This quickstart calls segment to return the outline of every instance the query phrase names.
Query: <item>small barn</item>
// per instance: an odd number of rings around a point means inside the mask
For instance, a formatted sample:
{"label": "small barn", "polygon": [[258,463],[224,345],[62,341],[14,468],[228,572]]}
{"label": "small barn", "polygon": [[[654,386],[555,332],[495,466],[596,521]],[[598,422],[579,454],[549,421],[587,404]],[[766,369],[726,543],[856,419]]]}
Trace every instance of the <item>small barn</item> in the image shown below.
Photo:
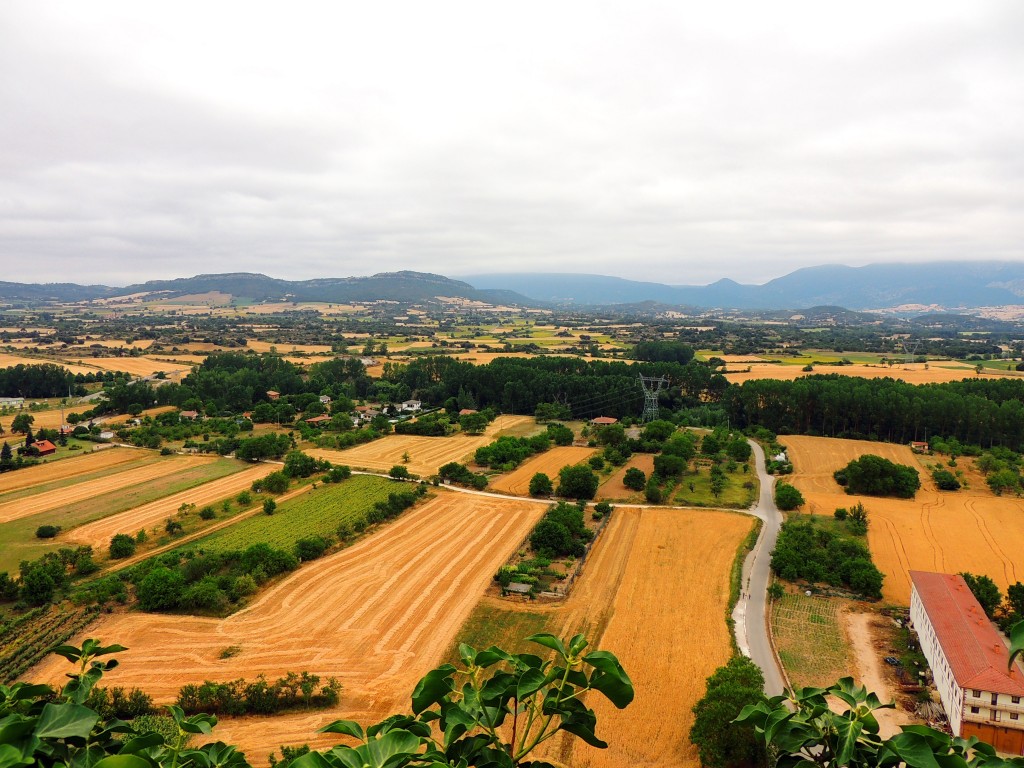
{"label": "small barn", "polygon": [[55,445],[50,440],[38,440],[32,444],[34,445],[40,456],[45,456],[54,454],[57,450]]}

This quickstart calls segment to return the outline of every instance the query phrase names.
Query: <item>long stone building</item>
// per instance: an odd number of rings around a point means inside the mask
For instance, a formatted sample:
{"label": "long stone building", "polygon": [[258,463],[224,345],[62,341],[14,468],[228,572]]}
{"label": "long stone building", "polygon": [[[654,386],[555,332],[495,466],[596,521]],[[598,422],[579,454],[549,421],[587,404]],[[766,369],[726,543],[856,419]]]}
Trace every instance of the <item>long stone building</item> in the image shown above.
{"label": "long stone building", "polygon": [[912,587],[910,615],[924,654],[928,661],[954,736],[968,737],[974,735],[1005,753],[1024,755],[1024,671],[1017,664],[1010,670],[1008,648],[961,576],[911,570]]}

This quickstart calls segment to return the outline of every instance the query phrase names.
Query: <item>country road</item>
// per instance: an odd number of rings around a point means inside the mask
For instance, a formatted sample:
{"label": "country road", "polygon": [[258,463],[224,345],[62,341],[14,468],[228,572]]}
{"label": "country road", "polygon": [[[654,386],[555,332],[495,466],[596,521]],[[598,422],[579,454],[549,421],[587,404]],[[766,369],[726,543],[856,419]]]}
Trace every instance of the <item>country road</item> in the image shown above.
{"label": "country road", "polygon": [[767,590],[770,578],[770,555],[775,545],[782,522],[782,516],[775,504],[773,496],[775,479],[766,472],[764,451],[757,443],[750,441],[754,451],[756,468],[760,483],[760,495],[757,505],[749,512],[763,521],[763,527],[754,548],[744,562],[741,581],[741,598],[734,607],[733,615],[737,643],[742,653],[752,659],[762,670],[765,681],[765,692],[769,697],[784,693],[785,683],[769,638],[767,608]]}

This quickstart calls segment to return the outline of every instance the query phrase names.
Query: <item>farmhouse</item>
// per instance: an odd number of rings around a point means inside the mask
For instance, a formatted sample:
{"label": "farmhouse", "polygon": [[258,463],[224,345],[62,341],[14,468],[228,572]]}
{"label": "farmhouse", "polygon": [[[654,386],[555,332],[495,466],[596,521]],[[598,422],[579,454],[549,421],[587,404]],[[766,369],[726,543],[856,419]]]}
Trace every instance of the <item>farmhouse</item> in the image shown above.
{"label": "farmhouse", "polygon": [[929,663],[954,736],[974,736],[993,745],[1000,751],[1024,755],[1024,671],[1017,665],[1011,670],[1006,646],[961,576],[910,570],[912,585],[910,615],[923,652]]}
{"label": "farmhouse", "polygon": [[591,419],[590,424],[596,426],[604,426],[616,424],[618,421],[618,419],[611,417],[607,417],[602,416]]}
{"label": "farmhouse", "polygon": [[33,444],[40,456],[53,455],[56,451],[56,447],[50,440],[38,440]]}
{"label": "farmhouse", "polygon": [[400,403],[400,410],[404,412],[415,412],[420,410],[422,405],[421,401],[417,400],[408,400]]}
{"label": "farmhouse", "polygon": [[323,426],[331,421],[331,417],[327,415],[320,415],[305,419],[306,423],[312,426],[317,427]]}
{"label": "farmhouse", "polygon": [[320,403],[326,405],[330,404],[332,401],[331,397],[327,395],[322,395],[318,397]]}
{"label": "farmhouse", "polygon": [[464,408],[460,410],[458,415],[461,416],[470,415],[478,413],[476,409]]}
{"label": "farmhouse", "polygon": [[112,440],[115,436],[115,432],[108,430],[106,430],[99,433],[98,437],[103,440]]}
{"label": "farmhouse", "polygon": [[909,446],[914,453],[925,454],[931,453],[929,444],[927,442],[919,441],[910,441]]}
{"label": "farmhouse", "polygon": [[22,409],[24,406],[24,398],[20,397],[0,397],[0,408],[15,408]]}
{"label": "farmhouse", "polygon": [[278,400],[280,396],[279,392],[271,390],[268,390],[266,393],[267,398],[272,401]]}
{"label": "farmhouse", "polygon": [[195,420],[199,415],[197,411],[193,410],[185,410],[180,412],[179,418],[183,420]]}

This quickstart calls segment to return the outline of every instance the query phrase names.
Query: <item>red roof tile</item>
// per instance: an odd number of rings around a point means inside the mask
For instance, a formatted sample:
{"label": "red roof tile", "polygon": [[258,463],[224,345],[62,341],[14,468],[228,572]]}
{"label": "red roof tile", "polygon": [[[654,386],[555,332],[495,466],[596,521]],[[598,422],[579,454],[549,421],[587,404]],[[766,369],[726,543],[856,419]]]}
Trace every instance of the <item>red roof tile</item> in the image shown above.
{"label": "red roof tile", "polygon": [[611,425],[617,423],[618,419],[611,417],[597,417],[591,420],[591,423],[597,425]]}
{"label": "red roof tile", "polygon": [[974,689],[1017,696],[1024,695],[1024,675],[1018,665],[1008,672],[1008,651],[1002,639],[961,576],[957,575],[915,571],[910,571],[910,576],[931,622],[940,646],[945,655],[957,684],[963,689]]}
{"label": "red roof tile", "polygon": [[56,447],[51,441],[43,439],[45,440],[36,440],[33,444],[40,453],[45,452],[51,452],[56,451]]}

